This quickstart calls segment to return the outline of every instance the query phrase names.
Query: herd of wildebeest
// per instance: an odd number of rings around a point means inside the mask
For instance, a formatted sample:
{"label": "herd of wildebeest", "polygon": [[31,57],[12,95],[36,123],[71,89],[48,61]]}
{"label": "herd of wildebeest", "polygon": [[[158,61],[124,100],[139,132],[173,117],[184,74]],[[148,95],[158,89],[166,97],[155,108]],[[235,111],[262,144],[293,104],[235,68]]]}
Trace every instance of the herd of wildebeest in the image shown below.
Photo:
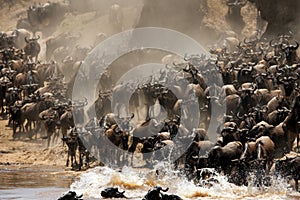
{"label": "herd of wildebeest", "polygon": [[[161,71],[159,78],[153,78],[147,82],[132,82],[119,84],[111,88],[113,77],[108,70],[103,75],[99,95],[94,104],[97,116],[84,125],[84,117],[89,116],[89,108],[86,114],[84,109],[88,104],[87,99],[71,100],[72,88],[76,72],[89,50],[66,45],[73,45],[76,38],[66,33],[46,41],[46,55],[53,60],[41,62],[38,56],[41,50],[38,35],[25,29],[15,29],[14,31],[0,32],[0,79],[1,87],[0,100],[1,114],[3,118],[8,118],[8,126],[12,127],[12,139],[35,138],[39,137],[47,140],[47,146],[51,146],[51,138],[61,140],[68,146],[68,166],[70,157],[72,167],[81,169],[84,163],[87,168],[90,160],[90,153],[104,163],[119,164],[133,164],[131,154],[142,153],[147,166],[156,156],[167,160],[168,155],[148,154],[162,148],[177,148],[181,141],[191,141],[186,150],[174,163],[174,166],[186,173],[187,177],[196,181],[200,185],[207,186],[217,181],[211,178],[212,171],[207,168],[213,168],[227,176],[229,181],[238,185],[247,185],[252,174],[255,178],[255,184],[259,186],[270,184],[270,175],[278,175],[295,180],[295,187],[297,191],[300,172],[299,142],[300,86],[300,60],[297,54],[299,44],[289,32],[269,40],[257,37],[247,38],[241,41],[231,35],[224,39],[226,45],[221,48],[210,49],[211,56],[197,55],[186,55],[182,62],[169,65]],[[127,113],[133,113],[125,117],[119,115],[126,102],[113,102],[116,108],[112,109],[112,94],[120,95],[132,92]],[[159,103],[164,109],[166,119],[158,121],[149,110]],[[207,131],[211,123],[217,124],[216,138],[211,138]],[[50,3],[29,8],[28,13],[44,9]],[[67,77],[70,81],[66,84],[64,75],[67,70],[72,71],[72,77]],[[140,114],[139,109],[147,110],[146,115]],[[107,139],[118,148],[113,148]],[[179,137],[179,143],[172,142]],[[163,83],[168,83],[169,89]],[[74,114],[77,119],[74,124]]]}

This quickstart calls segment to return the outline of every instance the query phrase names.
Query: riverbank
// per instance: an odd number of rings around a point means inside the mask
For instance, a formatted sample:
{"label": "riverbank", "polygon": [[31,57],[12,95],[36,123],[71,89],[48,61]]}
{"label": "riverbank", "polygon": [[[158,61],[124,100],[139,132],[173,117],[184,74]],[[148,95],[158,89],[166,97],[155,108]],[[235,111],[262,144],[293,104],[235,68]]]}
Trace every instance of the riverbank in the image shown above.
{"label": "riverbank", "polygon": [[[11,127],[5,125],[9,122],[6,120],[0,120],[0,199],[8,199],[20,197],[27,199],[32,199],[34,196],[37,197],[41,195],[44,197],[51,194],[57,197],[70,189],[70,184],[76,180],[83,171],[72,171],[70,167],[65,166],[67,155],[67,145],[63,146],[60,139],[53,145],[46,149],[46,140],[40,138],[31,140],[24,135],[19,140],[13,140]],[[55,199],[53,196],[49,199]],[[45,196],[41,193],[45,193]]]}

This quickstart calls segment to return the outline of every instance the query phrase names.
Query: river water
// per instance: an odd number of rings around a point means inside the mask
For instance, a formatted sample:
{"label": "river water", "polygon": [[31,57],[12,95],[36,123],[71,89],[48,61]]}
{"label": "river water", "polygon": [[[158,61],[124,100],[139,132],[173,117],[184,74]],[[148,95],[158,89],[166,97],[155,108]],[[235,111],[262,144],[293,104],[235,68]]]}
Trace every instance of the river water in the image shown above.
{"label": "river water", "polygon": [[14,199],[23,200],[51,200],[56,199],[69,190],[70,184],[75,181],[74,176],[58,167],[52,166],[41,166],[19,165],[0,165],[0,200],[8,200]]}
{"label": "river water", "polygon": [[51,200],[56,199],[69,190],[73,190],[78,194],[83,194],[83,199],[90,200],[101,199],[101,191],[108,187],[118,187],[120,191],[126,190],[125,195],[129,198],[135,200],[141,200],[148,190],[157,185],[161,186],[164,188],[169,187],[168,193],[176,194],[185,199],[273,199],[300,199],[300,193],[295,192],[290,189],[288,184],[283,179],[274,179],[270,187],[261,189],[249,186],[243,186],[241,187],[228,183],[225,177],[217,174],[214,178],[219,181],[210,187],[200,187],[191,181],[189,181],[177,171],[171,169],[169,165],[164,163],[159,163],[152,169],[125,167],[121,169],[115,170],[108,167],[96,167],[83,172],[77,180],[75,176],[60,169],[55,167],[39,166],[33,169],[29,166],[9,166],[5,167],[1,166],[0,171],[0,200],[14,199],[35,200],[39,199]]}

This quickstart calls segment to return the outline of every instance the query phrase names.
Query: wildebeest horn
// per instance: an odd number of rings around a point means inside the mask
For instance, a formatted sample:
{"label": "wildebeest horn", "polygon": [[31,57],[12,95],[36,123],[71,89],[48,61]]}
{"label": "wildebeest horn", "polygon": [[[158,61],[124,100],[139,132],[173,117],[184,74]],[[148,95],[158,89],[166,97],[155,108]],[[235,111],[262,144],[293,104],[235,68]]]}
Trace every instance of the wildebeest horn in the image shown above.
{"label": "wildebeest horn", "polygon": [[24,38],[26,43],[29,43],[27,36]]}
{"label": "wildebeest horn", "polygon": [[53,114],[49,116],[51,118],[49,119],[54,119],[55,117],[55,115]]}
{"label": "wildebeest horn", "polygon": [[245,6],[247,2],[248,1],[237,1],[237,5],[241,6]]}
{"label": "wildebeest horn", "polygon": [[291,45],[289,46],[292,48],[296,50],[297,48],[298,50],[299,44],[297,41],[295,41],[296,45],[295,46]]}
{"label": "wildebeest horn", "polygon": [[38,34],[37,37],[33,38],[36,40],[40,39],[40,36]]}
{"label": "wildebeest horn", "polygon": [[253,54],[250,49],[246,49],[245,52],[246,55],[253,55]]}
{"label": "wildebeest horn", "polygon": [[230,7],[231,6],[235,6],[236,5],[235,2],[227,2],[226,5]]}
{"label": "wildebeest horn", "polygon": [[134,117],[134,113],[133,112],[130,118],[131,119],[135,118]]}
{"label": "wildebeest horn", "polygon": [[297,77],[290,76],[289,75],[288,80],[297,80],[299,78]]}
{"label": "wildebeest horn", "polygon": [[256,84],[252,82],[251,84],[252,90],[254,90],[258,87],[257,86]]}
{"label": "wildebeest horn", "polygon": [[[284,44],[282,43],[280,44],[280,49],[284,51],[287,48],[287,46],[284,46]],[[285,45],[286,45],[286,44]]]}
{"label": "wildebeest horn", "polygon": [[215,96],[207,96],[207,99],[212,99],[219,100],[219,97]]}
{"label": "wildebeest horn", "polygon": [[240,112],[238,112],[236,116],[237,116],[238,119],[243,120],[243,116],[240,116]]}
{"label": "wildebeest horn", "polygon": [[170,189],[168,188],[164,189],[161,190],[164,192],[166,192]]}

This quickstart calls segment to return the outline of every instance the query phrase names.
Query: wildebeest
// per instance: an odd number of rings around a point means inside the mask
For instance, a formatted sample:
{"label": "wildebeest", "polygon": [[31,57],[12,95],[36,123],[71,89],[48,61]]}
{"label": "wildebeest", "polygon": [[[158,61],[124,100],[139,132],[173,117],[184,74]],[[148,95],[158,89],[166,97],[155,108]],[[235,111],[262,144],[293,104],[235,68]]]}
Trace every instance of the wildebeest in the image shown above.
{"label": "wildebeest", "polygon": [[68,168],[69,164],[71,158],[71,167],[74,168],[78,165],[78,163],[76,159],[76,153],[78,146],[78,136],[76,132],[72,129],[69,136],[67,137],[62,138],[63,142],[65,142],[66,143],[68,147],[68,151],[66,165]]}
{"label": "wildebeest", "polygon": [[234,160],[240,158],[241,155],[243,150],[243,145],[238,141],[234,141],[229,143],[225,146],[224,147],[216,146],[211,149],[208,154],[208,158],[211,165],[211,166],[215,167],[219,167],[226,172],[227,171],[229,166],[233,159]]}
{"label": "wildebeest", "polygon": [[23,106],[22,101],[17,101],[13,104],[15,105],[10,106],[9,110],[10,112],[10,119],[8,120],[11,120],[13,124],[13,139],[15,139],[17,135],[16,136],[16,131],[19,126],[19,132],[24,131],[24,128],[22,120],[22,116],[21,107]]}
{"label": "wildebeest", "polygon": [[101,196],[104,198],[126,198],[125,194],[124,196],[125,191],[121,192],[117,189],[119,188],[108,187],[110,188],[107,188],[101,191]]}
{"label": "wildebeest", "polygon": [[5,107],[6,92],[9,86],[10,84],[11,86],[11,82],[7,76],[4,76],[0,78],[0,85],[1,89],[0,94],[0,100],[1,114],[4,114],[5,110],[4,105]]}
{"label": "wildebeest", "polygon": [[[22,115],[22,122],[24,123],[26,119],[26,122],[25,127],[27,132],[29,133],[29,129],[30,131],[32,128],[31,124],[34,123],[35,125],[36,132],[40,125],[39,123],[40,121],[39,114],[43,111],[49,108],[53,105],[53,101],[50,99],[44,99],[40,97],[39,97],[40,99],[36,102],[28,103],[24,105],[21,109]],[[29,135],[30,139],[31,137],[31,132]],[[36,133],[36,137],[37,139],[37,135]]]}
{"label": "wildebeest", "polygon": [[39,36],[37,37],[36,37],[29,39],[26,37],[25,36],[26,46],[24,47],[24,51],[27,57],[28,56],[31,60],[32,61],[33,61],[33,57],[35,58],[35,62],[39,61],[38,60],[38,56],[40,52],[41,48],[39,43],[36,41],[41,37]]}
{"label": "wildebeest", "polygon": [[52,143],[54,144],[55,138],[58,138],[58,133],[56,129],[57,124],[59,120],[59,115],[57,111],[51,108],[48,109],[43,111],[39,113],[39,118],[43,121],[45,130],[46,130],[47,136],[47,141],[48,139],[47,146],[48,148],[50,145],[51,137],[53,137]]}
{"label": "wildebeest", "polygon": [[44,35],[47,35],[53,32],[55,27],[63,20],[64,16],[68,10],[68,5],[58,2],[46,2],[48,3],[38,5],[34,5],[30,6],[27,10],[27,17],[29,22],[32,27],[32,30],[34,34],[34,36],[37,31],[42,31]]}
{"label": "wildebeest", "polygon": [[155,186],[153,189],[149,190],[147,194],[144,196],[142,200],[181,200],[183,199],[176,195],[170,195],[161,193],[162,190],[162,192],[166,192],[170,189],[168,188],[164,189],[160,186]]}
{"label": "wildebeest", "polygon": [[285,177],[290,176],[294,179],[295,183],[295,190],[298,191],[299,191],[299,185],[298,181],[300,180],[300,157],[298,156],[296,157],[290,157],[292,158],[285,157],[285,159],[281,159],[276,161],[275,164],[275,173],[277,173],[277,175],[280,175]]}
{"label": "wildebeest", "polygon": [[82,200],[82,196],[83,196],[82,194],[78,196],[76,193],[77,192],[71,191],[69,191],[69,192],[65,194],[61,197],[58,198],[58,200]]}
{"label": "wildebeest", "polygon": [[26,45],[26,41],[23,40],[26,38],[30,38],[32,34],[27,30],[23,28],[24,29],[16,29],[12,31],[12,35],[14,38],[14,47],[16,47],[18,49],[23,49]]}
{"label": "wildebeest", "polygon": [[245,23],[242,18],[241,12],[241,8],[248,2],[246,1],[234,0],[232,1],[227,1],[227,3],[226,3],[228,7],[228,12],[226,16],[227,24],[228,22],[232,29],[238,33],[240,33],[243,28],[244,28],[245,24]]}
{"label": "wildebeest", "polygon": [[259,138],[255,140],[257,141],[253,142],[250,142],[246,143],[244,152],[242,154],[240,159],[245,159],[248,161],[252,160],[257,159],[261,161],[264,160],[266,164],[266,165],[265,169],[268,171],[270,170],[273,163],[275,147],[274,142],[267,136],[262,136]]}

